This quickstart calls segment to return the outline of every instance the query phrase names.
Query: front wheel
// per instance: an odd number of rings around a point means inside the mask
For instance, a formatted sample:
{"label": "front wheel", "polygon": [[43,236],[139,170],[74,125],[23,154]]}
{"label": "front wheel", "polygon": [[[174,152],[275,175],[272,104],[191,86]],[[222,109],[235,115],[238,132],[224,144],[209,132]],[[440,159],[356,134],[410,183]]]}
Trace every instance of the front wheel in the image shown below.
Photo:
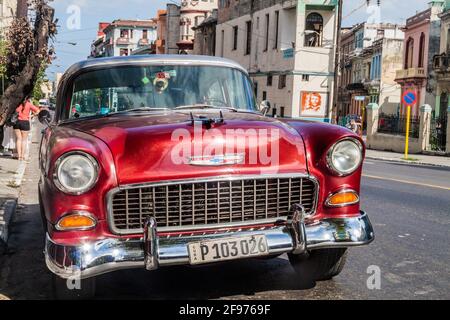
{"label": "front wheel", "polygon": [[52,279],[53,294],[55,299],[60,300],[87,300],[91,299],[95,297],[96,285],[96,279],[92,278],[80,280],[74,279],[63,279],[53,274]]}
{"label": "front wheel", "polygon": [[312,251],[307,255],[296,255],[290,254],[288,259],[302,282],[309,282],[330,280],[341,273],[345,265],[347,256],[347,249],[325,249]]}

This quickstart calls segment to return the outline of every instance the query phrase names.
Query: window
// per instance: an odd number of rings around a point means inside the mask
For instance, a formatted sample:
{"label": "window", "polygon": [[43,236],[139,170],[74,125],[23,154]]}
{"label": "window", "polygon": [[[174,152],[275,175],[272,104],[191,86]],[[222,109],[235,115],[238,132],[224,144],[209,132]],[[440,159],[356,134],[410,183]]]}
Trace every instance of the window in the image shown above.
{"label": "window", "polygon": [[310,75],[304,74],[302,76],[302,81],[307,82],[309,82],[310,77],[308,76]]}
{"label": "window", "polygon": [[278,49],[279,35],[279,11],[275,11],[275,40],[273,49]]}
{"label": "window", "polygon": [[262,99],[263,101],[267,100],[267,92],[265,91],[263,91],[262,95]]}
{"label": "window", "polygon": [[224,57],[224,49],[225,37],[225,33],[223,29],[221,32],[221,57]]}
{"label": "window", "polygon": [[362,49],[364,46],[364,33],[363,31],[359,31],[355,36],[355,48],[358,49]]}
{"label": "window", "polygon": [[376,54],[372,59],[372,61],[370,69],[370,79],[373,80],[377,80],[381,78],[381,54]]}
{"label": "window", "polygon": [[266,14],[265,19],[265,42],[264,51],[266,51],[268,50],[269,42],[269,34],[270,18],[269,14]]}
{"label": "window", "polygon": [[413,38],[409,38],[406,44],[406,48],[405,65],[405,69],[408,69],[413,67],[414,49],[414,40]]}
{"label": "window", "polygon": [[144,39],[148,39],[148,30],[143,30],[143,34],[142,38]]}
{"label": "window", "polygon": [[423,68],[424,66],[425,46],[425,35],[426,34],[422,33],[420,38],[419,49],[419,62],[418,66],[419,68]]}
{"label": "window", "polygon": [[450,51],[450,27],[447,31],[447,53],[449,53]]}
{"label": "window", "polygon": [[127,49],[122,49],[124,48],[120,49],[120,56],[128,56],[129,54],[129,50]]}
{"label": "window", "polygon": [[272,75],[268,75],[267,78],[267,86],[272,86],[273,82],[273,77]]}
{"label": "window", "polygon": [[285,107],[283,106],[281,107],[280,108],[280,117],[283,117],[281,118],[285,117]]}
{"label": "window", "polygon": [[127,29],[121,29],[120,32],[120,37],[123,38],[129,38],[129,30]]}
{"label": "window", "polygon": [[[113,67],[83,73],[75,78],[73,82],[71,104],[65,108],[63,117],[66,119],[71,118],[83,118],[93,116],[100,116],[112,113],[130,110],[143,107],[156,108],[172,108],[195,104],[211,104],[213,100],[219,106],[233,106],[241,110],[255,111],[256,107],[251,88],[250,79],[241,71],[231,68],[204,66],[170,65],[158,65],[150,66],[119,67]],[[161,73],[172,73],[171,79],[167,79],[164,86],[153,81]],[[141,80],[145,77],[149,78],[149,82]]]}
{"label": "window", "polygon": [[306,20],[305,35],[305,47],[322,47],[323,27],[323,18],[320,14],[316,13],[312,13],[307,16]]}
{"label": "window", "polygon": [[249,55],[251,52],[252,33],[252,23],[251,21],[247,21],[246,24],[246,40],[245,55]]}
{"label": "window", "polygon": [[233,49],[231,50],[237,50],[238,42],[238,26],[234,26],[233,29]]}
{"label": "window", "polygon": [[284,75],[280,75],[279,78],[278,85],[278,89],[282,89],[286,87],[286,81],[287,77],[284,73]]}

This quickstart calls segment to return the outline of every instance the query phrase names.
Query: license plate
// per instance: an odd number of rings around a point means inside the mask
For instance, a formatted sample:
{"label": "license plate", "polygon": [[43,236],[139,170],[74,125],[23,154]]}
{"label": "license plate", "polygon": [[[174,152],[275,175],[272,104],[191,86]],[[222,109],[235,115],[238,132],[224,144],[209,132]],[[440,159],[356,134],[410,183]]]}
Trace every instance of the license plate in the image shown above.
{"label": "license plate", "polygon": [[189,255],[191,264],[194,265],[231,260],[262,256],[268,255],[269,253],[266,236],[262,235],[257,235],[255,236],[250,236],[203,241],[188,244]]}

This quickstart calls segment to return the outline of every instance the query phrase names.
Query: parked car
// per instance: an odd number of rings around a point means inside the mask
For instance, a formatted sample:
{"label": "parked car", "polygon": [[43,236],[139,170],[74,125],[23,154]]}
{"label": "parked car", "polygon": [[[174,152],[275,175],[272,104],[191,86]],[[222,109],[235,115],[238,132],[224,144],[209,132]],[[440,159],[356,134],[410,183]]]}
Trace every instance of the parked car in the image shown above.
{"label": "parked car", "polygon": [[39,108],[40,108],[43,109],[41,108],[49,109],[50,105],[49,101],[46,99],[40,99],[39,102]]}
{"label": "parked car", "polygon": [[[45,261],[52,274],[56,296],[61,298],[89,298],[95,294],[95,277],[121,269],[144,268],[151,270],[176,265],[199,265],[256,257],[273,258],[286,253],[298,275],[295,281],[315,281],[332,279],[343,270],[348,247],[366,245],[373,241],[374,234],[368,215],[360,210],[360,184],[365,147],[362,139],[346,128],[321,123],[265,117],[270,103],[264,102],[257,108],[248,72],[239,65],[229,60],[212,57],[154,55],[95,59],[75,64],[63,76],[57,98],[56,114],[53,121],[47,111],[39,113],[40,121],[48,125],[44,132],[40,155],[39,199],[46,233]],[[80,284],[74,291],[68,284],[79,278]]]}

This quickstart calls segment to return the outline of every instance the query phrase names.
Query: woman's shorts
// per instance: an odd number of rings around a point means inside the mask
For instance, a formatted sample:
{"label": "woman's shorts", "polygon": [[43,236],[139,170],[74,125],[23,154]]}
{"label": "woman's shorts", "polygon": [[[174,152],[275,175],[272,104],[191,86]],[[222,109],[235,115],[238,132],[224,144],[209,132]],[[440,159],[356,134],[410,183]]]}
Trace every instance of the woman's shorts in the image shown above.
{"label": "woman's shorts", "polygon": [[19,120],[13,128],[15,129],[13,130],[17,130],[26,131],[24,132],[30,131],[30,122],[28,121]]}

